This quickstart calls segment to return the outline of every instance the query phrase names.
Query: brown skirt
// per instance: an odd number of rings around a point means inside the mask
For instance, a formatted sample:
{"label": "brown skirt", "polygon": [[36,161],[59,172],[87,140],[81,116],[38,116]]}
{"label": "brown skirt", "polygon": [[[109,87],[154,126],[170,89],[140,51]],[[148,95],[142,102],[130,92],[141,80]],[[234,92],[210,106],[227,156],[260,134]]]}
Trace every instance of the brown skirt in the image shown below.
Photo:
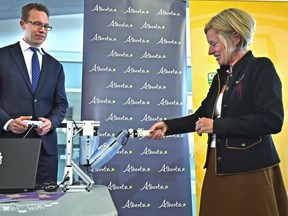
{"label": "brown skirt", "polygon": [[201,198],[199,216],[288,216],[288,200],[279,165],[267,169],[244,174],[230,175],[215,175],[215,150],[213,147],[210,154],[207,168],[203,184]]}

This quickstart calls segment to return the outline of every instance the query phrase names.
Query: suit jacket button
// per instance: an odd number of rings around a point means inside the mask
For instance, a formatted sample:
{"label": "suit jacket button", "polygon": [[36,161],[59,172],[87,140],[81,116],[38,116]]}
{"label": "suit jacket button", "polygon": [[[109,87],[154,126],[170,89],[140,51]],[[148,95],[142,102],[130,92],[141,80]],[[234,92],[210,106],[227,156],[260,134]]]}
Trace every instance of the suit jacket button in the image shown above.
{"label": "suit jacket button", "polygon": [[37,99],[34,99],[34,103],[38,102],[37,101]]}
{"label": "suit jacket button", "polygon": [[241,147],[246,147],[246,143],[241,143]]}
{"label": "suit jacket button", "polygon": [[217,157],[217,161],[220,162],[222,161],[222,157]]}

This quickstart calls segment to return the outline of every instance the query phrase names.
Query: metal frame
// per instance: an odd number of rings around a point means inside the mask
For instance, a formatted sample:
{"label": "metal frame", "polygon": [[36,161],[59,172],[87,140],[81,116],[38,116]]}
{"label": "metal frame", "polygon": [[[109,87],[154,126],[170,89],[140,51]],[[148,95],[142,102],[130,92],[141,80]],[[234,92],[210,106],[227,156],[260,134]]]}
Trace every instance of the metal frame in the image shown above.
{"label": "metal frame", "polygon": [[[62,182],[59,187],[65,192],[70,192],[91,191],[94,184],[93,179],[89,176],[74,162],[72,158],[73,146],[73,139],[80,131],[84,137],[90,138],[88,136],[95,136],[100,125],[100,121],[93,121],[88,120],[84,121],[69,121],[62,123],[60,127],[66,127],[67,131],[66,134],[67,138],[66,143],[66,165],[64,170],[64,174]],[[84,184],[75,184],[74,179],[74,172],[82,179]],[[74,129],[78,129],[77,131]]]}

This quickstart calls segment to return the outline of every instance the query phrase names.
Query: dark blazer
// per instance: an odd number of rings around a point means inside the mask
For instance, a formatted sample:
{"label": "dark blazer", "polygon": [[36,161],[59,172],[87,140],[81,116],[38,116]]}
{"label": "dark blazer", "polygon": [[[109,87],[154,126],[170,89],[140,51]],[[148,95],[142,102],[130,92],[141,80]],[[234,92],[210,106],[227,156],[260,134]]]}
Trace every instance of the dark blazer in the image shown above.
{"label": "dark blazer", "polygon": [[[64,119],[68,105],[65,90],[65,79],[62,65],[55,59],[44,51],[45,55],[43,56],[41,73],[39,82],[36,93],[34,95],[22,51],[19,42],[0,49],[0,126],[1,130],[0,137],[23,137],[26,133],[18,135],[3,130],[3,127],[8,120],[12,118],[16,118],[20,116],[33,116],[33,120],[36,120],[40,117],[48,118],[52,123],[53,129],[46,135],[42,136],[42,143],[47,153],[51,155],[57,154],[57,134],[55,130]],[[39,137],[35,131],[33,129],[27,137]]]}
{"label": "dark blazer", "polygon": [[[213,127],[213,131],[216,135],[216,152],[217,174],[224,174],[248,172],[266,168],[274,165],[280,162],[271,135],[280,132],[282,128],[284,116],[284,112],[282,98],[282,87],[281,82],[271,61],[267,58],[255,58],[250,50],[233,67],[233,75],[230,79],[223,96],[221,118],[214,119]],[[224,66],[217,70],[217,74],[214,78],[206,98],[202,101],[201,105],[194,114],[180,118],[173,119],[165,121],[168,127],[167,135],[174,134],[191,132],[195,132],[195,124],[199,117],[214,118],[215,106],[217,98],[223,85],[228,67]],[[211,133],[208,139],[208,145],[211,141]],[[209,154],[209,144],[206,152]]]}

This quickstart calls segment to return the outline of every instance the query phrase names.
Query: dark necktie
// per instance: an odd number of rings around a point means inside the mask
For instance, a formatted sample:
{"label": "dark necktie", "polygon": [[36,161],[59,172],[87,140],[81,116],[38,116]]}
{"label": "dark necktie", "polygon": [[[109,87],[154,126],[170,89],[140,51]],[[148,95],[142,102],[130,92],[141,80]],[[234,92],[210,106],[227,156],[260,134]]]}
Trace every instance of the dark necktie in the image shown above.
{"label": "dark necktie", "polygon": [[37,54],[38,48],[32,47],[29,48],[33,51],[32,62],[32,86],[33,92],[35,92],[37,87],[38,82],[40,75],[40,66],[38,56]]}

